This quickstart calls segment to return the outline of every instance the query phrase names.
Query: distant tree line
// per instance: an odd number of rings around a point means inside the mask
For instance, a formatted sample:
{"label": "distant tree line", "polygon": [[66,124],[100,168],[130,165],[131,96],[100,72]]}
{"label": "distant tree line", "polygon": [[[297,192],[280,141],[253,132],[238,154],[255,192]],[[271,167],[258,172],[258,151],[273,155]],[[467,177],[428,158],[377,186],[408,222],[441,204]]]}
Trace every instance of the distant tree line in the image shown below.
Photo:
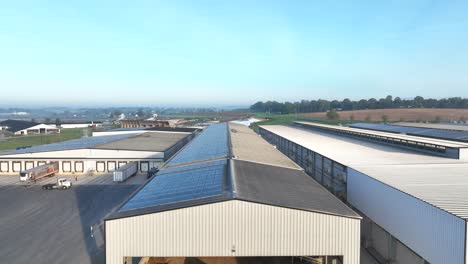
{"label": "distant tree line", "polygon": [[404,108],[445,108],[468,109],[468,98],[455,97],[440,99],[426,99],[421,96],[417,96],[412,99],[402,99],[399,97],[394,97],[389,95],[384,98],[378,99],[373,98],[354,101],[347,99],[341,101],[335,100],[331,101],[319,99],[320,100],[303,100],[299,102],[286,102],[282,103],[275,101],[257,102],[250,107],[250,110],[257,112],[265,112],[286,114],[295,113],[324,112],[331,110],[343,110],[341,111],[352,110],[379,109]]}

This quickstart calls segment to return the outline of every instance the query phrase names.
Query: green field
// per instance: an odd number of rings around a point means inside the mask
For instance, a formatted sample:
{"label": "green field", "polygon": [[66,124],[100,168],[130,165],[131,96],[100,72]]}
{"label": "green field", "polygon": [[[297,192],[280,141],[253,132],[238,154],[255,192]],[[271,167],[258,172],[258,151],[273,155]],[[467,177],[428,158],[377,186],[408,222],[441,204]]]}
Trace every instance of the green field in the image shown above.
{"label": "green field", "polygon": [[350,121],[337,120],[319,119],[308,119],[295,114],[276,114],[260,113],[256,113],[255,116],[256,118],[265,119],[267,120],[252,124],[252,128],[256,131],[258,131],[258,126],[267,125],[290,125],[297,121],[306,121],[333,125],[342,124],[346,124]]}
{"label": "green field", "polygon": [[6,139],[0,142],[0,150],[4,150],[15,149],[18,147],[29,146],[33,146],[47,144],[69,140],[74,139],[80,138],[87,134],[89,135],[91,133],[90,129],[84,128],[71,128],[69,129],[62,129],[60,134],[43,135],[25,136],[14,136]]}

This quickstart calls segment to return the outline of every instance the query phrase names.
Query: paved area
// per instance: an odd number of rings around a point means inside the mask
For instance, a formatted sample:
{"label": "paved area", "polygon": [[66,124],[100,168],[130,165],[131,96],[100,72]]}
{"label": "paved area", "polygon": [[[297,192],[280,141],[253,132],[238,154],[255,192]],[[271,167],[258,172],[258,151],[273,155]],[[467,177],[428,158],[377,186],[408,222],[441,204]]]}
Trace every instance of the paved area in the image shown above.
{"label": "paved area", "polygon": [[[62,176],[71,179],[74,185],[71,190],[52,190],[48,191],[40,189],[43,184],[55,182],[57,177],[46,178],[34,184],[19,183],[19,176],[0,176],[0,241],[2,241],[0,248],[0,263],[62,263],[79,264],[83,263],[104,264],[104,237],[102,220],[120,204],[146,180],[146,175],[137,175],[122,183],[112,183],[112,175],[108,175],[92,175],[80,176],[76,182],[74,175]],[[361,264],[378,264],[365,250],[361,250]]]}
{"label": "paved area", "polygon": [[63,175],[47,177],[43,178],[39,180],[35,183],[31,182],[19,182],[19,175],[0,175],[0,186],[32,186],[36,185],[39,186],[50,183],[55,183],[57,180],[57,178],[67,178],[71,181],[73,185],[113,185],[111,184],[124,185],[143,184],[147,179],[146,174],[141,174],[133,176],[126,181],[122,183],[117,183],[113,182],[112,174],[107,174],[103,175]]}
{"label": "paved area", "polygon": [[46,183],[56,181],[55,177],[49,178],[34,185],[26,185],[18,182],[18,176],[0,176],[0,241],[2,241],[0,248],[0,263],[104,263],[104,231],[102,221],[110,212],[124,201],[131,193],[135,191],[144,180],[144,176],[138,176],[123,184],[113,183],[111,175],[100,175],[98,176],[84,176],[75,183],[72,189],[66,190],[42,190],[41,185]]}

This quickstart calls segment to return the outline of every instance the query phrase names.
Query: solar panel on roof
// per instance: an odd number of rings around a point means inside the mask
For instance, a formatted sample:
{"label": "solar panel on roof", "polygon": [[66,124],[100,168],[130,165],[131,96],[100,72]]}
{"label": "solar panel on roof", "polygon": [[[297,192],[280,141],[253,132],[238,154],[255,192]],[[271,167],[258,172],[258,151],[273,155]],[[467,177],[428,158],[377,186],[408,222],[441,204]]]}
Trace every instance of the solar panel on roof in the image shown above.
{"label": "solar panel on roof", "polygon": [[179,153],[172,159],[167,163],[167,166],[172,166],[181,164],[213,159],[218,158],[227,157],[228,153],[228,140],[227,123],[221,123],[219,124],[211,125],[195,138]]}
{"label": "solar panel on roof", "polygon": [[394,126],[385,124],[381,124],[361,123],[355,123],[348,126],[350,127],[357,128],[374,130],[386,132],[397,133],[405,133],[405,134],[409,133],[413,133],[424,130],[426,129],[409,127]]}
{"label": "solar panel on roof", "polygon": [[224,159],[220,160],[218,160],[206,162],[198,163],[187,165],[178,166],[174,167],[162,168],[158,173],[158,175],[170,173],[174,173],[175,172],[188,170],[200,168],[204,167],[211,166],[226,164],[226,160]]}
{"label": "solar panel on roof", "polygon": [[[223,179],[226,173],[226,161],[213,165],[209,163],[202,163],[206,166],[194,169],[178,171],[172,173],[158,174],[118,211],[124,211],[179,202],[200,198],[208,197],[222,194],[223,190]],[[180,166],[175,169],[180,169]]]}
{"label": "solar panel on roof", "polygon": [[434,137],[448,139],[461,139],[465,137],[468,137],[468,131],[445,130],[438,129],[427,129],[425,130],[414,134],[417,134],[415,135]]}
{"label": "solar panel on roof", "polygon": [[82,138],[60,142],[44,145],[36,146],[29,148],[8,151],[2,152],[0,154],[4,155],[19,154],[38,152],[58,151],[65,150],[76,149],[89,148],[93,147],[97,145],[103,144],[135,136],[134,134],[125,134],[121,135],[114,135],[108,136],[90,137]]}
{"label": "solar panel on roof", "polygon": [[360,123],[356,123],[348,126],[355,128],[374,130],[386,132],[399,133],[411,135],[443,139],[448,140],[464,141],[468,141],[468,131],[460,131],[440,129],[401,126],[396,125],[378,124]]}

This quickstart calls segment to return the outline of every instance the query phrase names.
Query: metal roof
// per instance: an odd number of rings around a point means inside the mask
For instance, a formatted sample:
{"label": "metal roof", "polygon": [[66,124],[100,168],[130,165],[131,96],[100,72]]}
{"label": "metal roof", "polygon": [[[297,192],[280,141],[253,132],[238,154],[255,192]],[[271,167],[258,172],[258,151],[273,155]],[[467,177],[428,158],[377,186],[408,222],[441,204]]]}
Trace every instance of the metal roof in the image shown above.
{"label": "metal roof", "polygon": [[468,219],[468,162],[466,161],[427,155],[369,142],[334,134],[295,127],[279,126],[260,126],[262,128],[342,164],[403,192],[413,196],[430,204],[464,219]]}
{"label": "metal roof", "polygon": [[317,212],[350,217],[360,217],[356,213],[312,178],[302,171],[293,169],[277,167],[245,161],[233,160],[233,176],[236,195],[238,199],[277,206]]}
{"label": "metal roof", "polygon": [[[360,218],[359,216],[299,168],[294,163],[285,161],[286,157],[279,158],[280,153],[274,148],[270,146],[260,137],[254,135],[246,130],[233,132],[236,126],[231,126],[230,133],[225,125],[212,125],[194,140],[200,140],[180,151],[174,159],[178,160],[180,154],[183,158],[184,163],[177,163],[179,166],[166,166],[162,169],[109,218],[111,219],[156,212],[235,199],[277,206],[355,218]],[[259,146],[259,149],[247,149],[258,153],[266,150],[276,154],[266,154],[263,158],[274,157],[270,164],[264,164],[263,160],[259,163],[257,158],[245,154],[245,158],[253,157],[252,162],[229,157],[207,160],[204,154],[205,149],[201,150],[202,155],[188,154],[184,151],[197,152],[195,146],[204,146],[210,143],[209,139],[222,142],[227,144],[229,132],[232,137],[233,147],[238,150],[231,152],[246,153],[241,149],[248,145]],[[243,138],[247,142],[241,143]],[[226,153],[231,153],[228,148]],[[277,160],[280,164],[274,164]]]}
{"label": "metal roof", "polygon": [[256,134],[253,130],[243,125],[231,123],[230,122],[229,127],[233,158],[241,160],[245,160],[260,163],[296,169],[301,169],[301,167],[285,156],[273,146],[267,142],[261,139],[260,135]]}
{"label": "metal roof", "polygon": [[0,122],[0,126],[7,126],[8,128],[7,130],[12,132],[16,132],[35,126],[40,124],[40,123],[28,121],[20,120],[15,120],[9,119]]}
{"label": "metal roof", "polygon": [[468,220],[468,163],[462,164],[413,164],[386,166],[356,167],[355,169],[381,182],[417,198],[461,218]]}
{"label": "metal roof", "polygon": [[176,133],[156,133],[145,133],[141,134],[131,137],[118,140],[96,145],[91,148],[96,149],[101,149],[124,150],[135,150],[142,151],[163,152],[171,147],[181,140],[188,136],[188,134]]}
{"label": "metal roof", "polygon": [[344,131],[357,132],[372,135],[398,139],[403,140],[418,142],[439,146],[450,148],[468,148],[468,143],[457,142],[446,140],[425,138],[414,136],[377,131],[373,131],[365,129],[353,128],[349,127],[337,126],[321,124],[308,122],[296,122],[294,123],[320,128],[331,129]]}
{"label": "metal roof", "polygon": [[337,134],[327,133],[323,131],[304,129],[305,128],[276,125],[271,125],[267,126],[261,126],[261,128],[283,137],[295,143],[315,151],[325,156],[329,157],[342,164],[349,166],[364,165],[422,163],[430,164],[437,163],[459,163],[460,160],[436,156],[422,154],[418,152],[410,150],[395,148],[388,145],[382,145],[362,140],[352,137],[341,136]]}

